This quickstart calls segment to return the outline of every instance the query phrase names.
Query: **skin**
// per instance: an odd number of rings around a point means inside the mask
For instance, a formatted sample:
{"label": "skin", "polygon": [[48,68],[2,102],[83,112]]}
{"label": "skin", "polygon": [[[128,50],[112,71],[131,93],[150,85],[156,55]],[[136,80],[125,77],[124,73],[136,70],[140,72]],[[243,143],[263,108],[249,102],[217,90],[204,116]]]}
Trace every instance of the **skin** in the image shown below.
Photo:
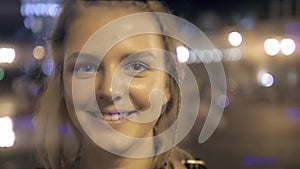
{"label": "skin", "polygon": [[[122,41],[115,46],[102,58],[97,50],[92,50],[82,53],[76,65],[77,57],[87,40],[99,29],[116,18],[137,12],[135,9],[129,8],[125,9],[120,6],[113,8],[104,6],[90,7],[84,7],[80,5],[79,10],[80,15],[70,24],[65,45],[63,78],[64,88],[64,94],[69,115],[73,123],[81,132],[83,136],[83,146],[81,164],[81,168],[87,168],[91,169],[100,167],[106,169],[113,168],[117,169],[142,168],[150,168],[153,158],[134,159],[122,157],[112,154],[104,150],[95,144],[98,140],[110,149],[118,151],[126,151],[129,146],[137,146],[132,142],[118,139],[120,135],[135,138],[144,138],[153,136],[153,128],[163,107],[170,98],[170,94],[168,86],[168,75],[164,72],[165,68],[164,56],[163,53],[155,50],[145,50],[150,48],[163,49],[163,42],[160,36],[152,34],[134,36]],[[121,122],[111,122],[107,123],[102,119],[93,116],[89,111],[99,114],[104,113],[110,113],[116,111],[134,111],[136,112],[134,117],[123,118]],[[155,29],[158,29],[154,19],[150,17],[136,21],[142,25],[151,26]],[[143,147],[142,151],[153,152],[153,145],[138,145]],[[119,32],[131,26],[130,23],[121,25],[115,33]],[[103,41],[97,43],[94,49],[98,49],[101,44],[106,42],[105,38]],[[102,59],[101,63],[99,67],[95,67],[94,63]],[[77,98],[73,103],[73,97]],[[89,129],[87,134],[85,128]],[[160,92],[156,93],[153,90]]]}

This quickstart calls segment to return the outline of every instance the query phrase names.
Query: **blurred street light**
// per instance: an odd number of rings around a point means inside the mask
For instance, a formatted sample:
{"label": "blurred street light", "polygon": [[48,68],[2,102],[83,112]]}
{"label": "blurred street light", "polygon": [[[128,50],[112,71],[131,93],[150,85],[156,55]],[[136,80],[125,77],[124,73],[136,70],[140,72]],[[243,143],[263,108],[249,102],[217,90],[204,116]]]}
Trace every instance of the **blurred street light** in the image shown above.
{"label": "blurred street light", "polygon": [[15,134],[13,130],[13,125],[12,120],[8,117],[0,117],[0,147],[12,147],[14,145],[15,139]]}
{"label": "blurred street light", "polygon": [[28,29],[32,30],[32,32],[37,34],[42,33],[48,29],[51,29],[52,25],[54,25],[53,23],[56,19],[59,14],[61,9],[60,8],[58,0],[47,0],[47,2],[32,0],[21,0],[20,12],[21,14],[24,18],[24,26]]}
{"label": "blurred street light", "polygon": [[239,46],[239,44],[240,46],[243,40],[242,35],[238,32],[231,32],[228,36],[228,40],[231,45],[235,47]]}
{"label": "blurred street light", "polygon": [[289,38],[285,38],[287,39],[282,39],[280,43],[281,52],[285,55],[290,55],[294,53],[296,48],[296,44],[294,40]]}
{"label": "blurred street light", "polygon": [[265,71],[260,71],[258,74],[258,80],[261,85],[265,87],[271,87],[274,83],[274,79],[273,75],[272,75],[269,73],[263,72]]}
{"label": "blurred street light", "polygon": [[15,57],[15,50],[12,48],[0,48],[0,63],[12,63],[14,61]]}
{"label": "blurred street light", "polygon": [[39,60],[44,58],[45,54],[45,48],[42,46],[36,46],[33,50],[33,54],[34,58],[35,58]]}
{"label": "blurred street light", "polygon": [[264,48],[266,53],[271,56],[273,56],[277,55],[280,51],[280,44],[278,40],[271,38],[269,39],[267,39],[264,44]]}
{"label": "blurred street light", "polygon": [[176,48],[177,58],[180,63],[184,63],[188,61],[190,57],[190,53],[188,49],[186,47],[182,46],[179,46]]}

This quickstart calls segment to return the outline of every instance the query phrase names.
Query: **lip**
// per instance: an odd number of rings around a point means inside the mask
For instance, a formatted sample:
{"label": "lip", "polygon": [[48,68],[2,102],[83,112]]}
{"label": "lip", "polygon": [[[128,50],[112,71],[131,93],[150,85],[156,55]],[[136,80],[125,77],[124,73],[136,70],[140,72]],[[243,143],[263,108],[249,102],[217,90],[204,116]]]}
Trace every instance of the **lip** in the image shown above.
{"label": "lip", "polygon": [[121,119],[113,121],[109,121],[101,119],[102,122],[106,122],[108,125],[114,129],[116,129],[120,127],[126,123],[127,122],[129,121],[125,118],[121,118]]}
{"label": "lip", "polygon": [[132,114],[138,112],[135,110],[125,110],[112,108],[110,109],[102,109],[101,111],[102,115],[113,115],[118,114],[122,116],[122,118],[125,118],[131,115]]}
{"label": "lip", "polygon": [[[131,111],[126,111],[114,109],[105,109],[101,110],[101,114],[100,111],[87,111],[89,115],[90,115],[94,118],[95,118],[99,119],[101,123],[105,122],[111,126],[111,127],[115,129],[119,127],[129,121],[127,118],[127,117],[136,112],[135,110]],[[111,119],[113,118],[114,120]]]}

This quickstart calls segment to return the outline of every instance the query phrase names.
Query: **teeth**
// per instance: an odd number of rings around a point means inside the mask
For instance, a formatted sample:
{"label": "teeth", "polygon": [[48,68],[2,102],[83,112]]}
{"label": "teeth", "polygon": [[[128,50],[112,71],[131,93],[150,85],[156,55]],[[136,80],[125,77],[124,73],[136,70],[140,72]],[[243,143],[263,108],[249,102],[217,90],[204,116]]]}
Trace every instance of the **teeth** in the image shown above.
{"label": "teeth", "polygon": [[122,115],[120,114],[114,114],[110,115],[108,114],[104,114],[104,120],[109,121],[116,121],[121,119],[122,117]]}
{"label": "teeth", "polygon": [[111,116],[111,119],[112,121],[119,120],[119,114],[115,114]]}
{"label": "teeth", "polygon": [[103,119],[107,121],[117,121],[124,117],[134,117],[136,113],[136,111],[129,111],[131,112],[121,113],[116,113],[112,114],[104,113],[103,114],[101,113],[89,112],[91,115],[97,118]]}
{"label": "teeth", "polygon": [[111,119],[110,115],[106,115],[105,113],[104,118],[104,120],[108,121],[112,120]]}

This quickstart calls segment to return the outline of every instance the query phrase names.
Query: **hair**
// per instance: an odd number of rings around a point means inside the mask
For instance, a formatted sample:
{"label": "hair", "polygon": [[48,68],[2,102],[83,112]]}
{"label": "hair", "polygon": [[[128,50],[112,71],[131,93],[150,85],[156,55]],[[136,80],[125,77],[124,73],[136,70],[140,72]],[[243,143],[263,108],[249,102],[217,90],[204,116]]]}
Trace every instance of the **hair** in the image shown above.
{"label": "hair", "polygon": [[[54,63],[54,69],[52,73],[45,81],[45,85],[44,90],[39,100],[35,119],[36,128],[35,141],[37,156],[42,165],[47,169],[76,169],[79,161],[80,161],[81,141],[81,135],[71,121],[67,111],[64,95],[63,80],[62,74],[64,42],[68,29],[69,23],[76,18],[76,6],[74,5],[76,0],[66,0],[62,2],[62,11],[58,19],[57,24],[53,32],[48,39],[49,46],[50,46]],[[176,81],[180,80],[181,72],[180,67],[174,57],[166,57],[167,61],[166,60],[167,67],[173,71],[177,72],[177,77],[169,77],[170,90],[171,96],[164,113],[160,116],[153,129],[154,136],[168,129],[177,118],[180,108],[181,99],[178,85],[177,85]],[[180,161],[191,157],[188,153],[176,146],[170,150],[154,157],[153,169],[173,169],[180,164]],[[141,11],[170,13],[170,11],[158,1],[131,1],[133,5]],[[163,36],[164,46],[167,50],[171,48],[170,41],[167,37]],[[101,2],[88,0],[83,2],[87,5],[94,5],[94,2]],[[156,19],[163,32],[163,27],[158,18]],[[109,4],[113,2],[105,2]]]}

